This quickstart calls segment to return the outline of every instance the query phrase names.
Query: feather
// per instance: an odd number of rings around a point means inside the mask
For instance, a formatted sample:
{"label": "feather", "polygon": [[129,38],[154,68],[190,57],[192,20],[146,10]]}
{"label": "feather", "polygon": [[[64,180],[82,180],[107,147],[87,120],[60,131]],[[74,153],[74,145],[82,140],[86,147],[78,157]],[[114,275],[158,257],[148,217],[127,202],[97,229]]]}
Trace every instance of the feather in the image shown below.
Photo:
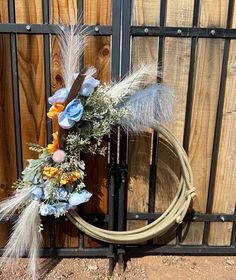
{"label": "feather", "polygon": [[85,45],[85,37],[88,33],[88,29],[84,27],[79,23],[76,26],[72,25],[58,25],[57,32],[58,30],[58,41],[60,49],[60,57],[62,73],[65,85],[68,90],[72,86],[74,79],[74,74],[80,72],[81,64],[80,66],[81,57],[83,53]]}
{"label": "feather", "polygon": [[120,123],[121,126],[131,132],[140,132],[144,130],[149,127],[155,128],[157,124],[165,123],[171,120],[173,115],[174,97],[173,91],[165,85],[161,84],[154,84],[142,90],[138,90],[131,95],[126,97],[124,101],[125,105],[128,105],[129,109],[129,113]]}
{"label": "feather", "polygon": [[110,88],[105,94],[114,99],[121,100],[126,96],[131,94],[140,89],[148,85],[150,82],[149,78],[151,74],[155,73],[156,69],[156,66],[151,64],[152,65],[145,65],[141,66],[138,70],[134,72],[130,75],[126,77]]}
{"label": "feather", "polygon": [[30,194],[31,188],[22,188],[24,189],[20,189],[15,192],[14,196],[8,198],[0,202],[0,220],[2,220],[8,216],[12,216],[17,209],[18,209],[20,205],[27,201],[30,197]]}
{"label": "feather", "polygon": [[40,202],[34,199],[24,210],[20,215],[17,221],[14,226],[13,231],[9,240],[5,247],[5,251],[2,257],[7,257],[10,259],[4,259],[3,262],[10,263],[10,265],[13,265],[10,258],[15,258],[17,259],[23,256],[28,252],[30,257],[29,270],[35,280],[37,267],[36,260],[38,256],[39,248],[41,244],[42,240],[40,229],[40,223],[39,208]]}
{"label": "feather", "polygon": [[97,69],[93,66],[91,66],[86,70],[85,75],[89,77],[90,77],[94,76],[97,72]]}

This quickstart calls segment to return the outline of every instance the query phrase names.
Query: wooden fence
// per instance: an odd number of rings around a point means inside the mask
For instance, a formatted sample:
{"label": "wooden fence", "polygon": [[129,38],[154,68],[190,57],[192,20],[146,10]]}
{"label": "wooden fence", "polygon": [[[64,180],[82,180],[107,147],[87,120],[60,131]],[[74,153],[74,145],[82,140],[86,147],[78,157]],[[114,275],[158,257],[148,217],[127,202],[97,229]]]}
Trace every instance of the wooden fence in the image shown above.
{"label": "wooden fence", "polygon": [[[236,28],[236,13],[234,1],[212,0],[195,1],[191,0],[133,0],[131,5],[130,1],[123,1],[123,23],[121,59],[121,71],[123,75],[128,69],[124,66],[131,52],[131,68],[136,69],[141,63],[156,62],[162,69],[162,81],[174,89],[176,97],[175,120],[168,126],[187,150],[192,165],[197,196],[192,206],[191,212],[195,212],[195,217],[182,225],[182,230],[172,233],[165,238],[154,240],[154,244],[170,244],[199,245],[205,244],[219,246],[235,245],[235,217],[236,183],[236,49],[235,34],[227,37],[223,31],[232,28]],[[28,150],[26,143],[31,142],[46,146],[48,139],[47,130],[50,125],[46,117],[47,104],[45,92],[50,81],[52,93],[63,86],[60,70],[58,46],[54,35],[22,32],[6,34],[1,31],[0,38],[0,172],[0,198],[6,197],[12,192],[11,185],[17,178],[20,163],[16,156],[20,144],[22,152],[23,167],[27,165],[27,158],[34,158],[35,154]],[[177,170],[177,164],[161,140],[157,146],[157,160],[152,152],[156,139],[152,132],[139,136],[129,136],[128,141],[127,213],[136,213],[162,212],[171,202],[176,190],[176,181],[172,169]],[[13,1],[0,0],[0,23],[14,23],[12,18],[12,2],[15,4],[15,24],[46,24],[45,15],[49,18],[52,24],[59,21],[76,23],[78,16],[77,7],[83,7],[83,20],[85,24],[92,25],[110,26],[116,14],[112,15],[112,0],[87,0],[81,1],[51,0],[48,15],[42,5],[48,1],[32,0],[17,0]],[[84,205],[84,213],[95,214],[108,214],[108,160],[99,156],[86,156],[87,170],[86,184],[89,190],[93,192],[93,197],[90,202]],[[93,65],[98,69],[100,79],[105,83],[111,79],[110,69],[111,61],[111,35],[93,36],[84,54],[84,64]],[[56,247],[79,247],[80,240],[77,229],[68,221],[56,221]],[[148,221],[139,219],[138,213],[127,221],[127,230],[143,226]],[[10,227],[8,223],[0,223],[0,245],[4,245],[9,235]],[[16,65],[11,62],[14,55],[12,50],[15,37],[16,47],[18,85],[13,83]],[[155,190],[151,192],[155,199],[150,198],[150,173],[156,170]],[[51,58],[50,68],[45,58],[45,42],[50,42]],[[102,244],[84,236],[84,247],[96,247]],[[13,93],[17,85],[19,93],[19,118],[16,124],[16,97]],[[45,247],[49,246],[50,235],[48,229],[50,222],[45,223]],[[194,29],[208,33],[201,36],[191,34]],[[131,30],[129,21],[124,17],[131,10]],[[154,28],[156,26],[166,27],[168,29]],[[149,208],[152,200],[153,207]]]}

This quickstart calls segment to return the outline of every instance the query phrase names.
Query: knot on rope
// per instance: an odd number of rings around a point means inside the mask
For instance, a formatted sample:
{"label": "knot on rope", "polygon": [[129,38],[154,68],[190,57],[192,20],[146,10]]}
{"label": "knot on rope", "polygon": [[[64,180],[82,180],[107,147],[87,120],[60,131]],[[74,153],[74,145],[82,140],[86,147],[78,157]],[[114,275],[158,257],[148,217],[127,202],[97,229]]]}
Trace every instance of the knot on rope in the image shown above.
{"label": "knot on rope", "polygon": [[193,199],[196,195],[196,189],[197,188],[193,187],[187,191],[186,192],[186,197],[188,197],[190,195]]}

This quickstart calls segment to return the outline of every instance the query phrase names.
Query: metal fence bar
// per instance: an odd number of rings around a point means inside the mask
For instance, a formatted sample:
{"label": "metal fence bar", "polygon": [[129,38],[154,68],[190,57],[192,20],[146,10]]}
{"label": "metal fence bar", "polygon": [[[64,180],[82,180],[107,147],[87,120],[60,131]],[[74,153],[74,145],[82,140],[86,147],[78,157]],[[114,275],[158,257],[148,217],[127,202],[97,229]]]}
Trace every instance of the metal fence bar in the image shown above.
{"label": "metal fence bar", "polygon": [[[55,26],[55,24],[25,24],[17,23],[19,24],[11,23],[6,24],[1,23],[0,26],[0,33],[6,33],[35,34],[57,34],[57,30]],[[89,32],[89,34],[94,36],[98,35],[103,36],[112,34],[111,26],[107,26],[103,25],[102,26],[98,25],[88,25],[90,26],[85,25],[85,26]]]}
{"label": "metal fence bar", "polygon": [[[190,64],[189,70],[188,81],[188,87],[186,104],[185,123],[183,141],[183,145],[184,149],[185,149],[187,153],[188,151],[190,132],[191,121],[192,111],[193,89],[194,75],[194,71],[196,55],[197,37],[193,37],[191,40]],[[197,28],[199,18],[200,0],[195,0],[194,2],[193,19],[192,24],[193,28]],[[180,245],[182,237],[182,225],[178,225],[176,235],[176,245]]]}
{"label": "metal fence bar", "polygon": [[[14,113],[15,135],[16,146],[17,168],[17,177],[19,177],[23,169],[22,147],[21,131],[20,110],[19,90],[18,75],[17,51],[17,41],[16,34],[10,34],[11,54],[11,67],[12,75],[13,95]],[[9,0],[8,2],[9,12],[9,19],[11,23],[15,23],[15,8],[14,1]]]}
{"label": "metal fence bar", "polygon": [[[50,108],[50,106],[48,102],[47,101],[50,96],[51,96],[51,78],[50,59],[50,35],[48,34],[44,34],[44,71],[45,83],[46,111],[48,112]],[[50,19],[50,5],[49,0],[43,0],[43,20],[44,24],[48,24]],[[47,123],[47,142],[51,144],[52,138],[52,121],[50,120],[46,117]]]}
{"label": "metal fence bar", "polygon": [[[223,106],[224,104],[225,88],[227,72],[228,59],[229,53],[230,39],[226,39],[224,45],[224,46],[221,75],[218,102],[215,128],[213,145],[211,165],[208,192],[206,209],[206,213],[210,213],[212,210],[214,193],[215,179],[217,164],[218,155],[220,139],[221,132],[222,118]],[[230,28],[232,24],[233,12],[233,0],[229,0],[228,8],[227,23],[227,28]],[[207,221],[204,226],[203,239],[203,245],[207,245],[209,234],[209,226],[211,225]]]}
{"label": "metal fence bar", "polygon": [[[205,222],[203,221],[216,222],[232,222],[236,221],[236,214],[213,214],[191,213],[187,213],[185,217],[184,216],[184,221]],[[126,215],[127,220],[148,220],[152,221],[155,220],[160,217],[163,213],[149,213],[131,212],[127,212]],[[90,223],[95,223],[93,222],[102,223],[109,223],[109,215],[107,214],[84,214],[83,217]],[[14,222],[18,219],[19,215],[16,214],[10,217],[6,217],[3,219],[0,218],[2,222],[8,222],[6,221]],[[42,221],[46,221],[48,218],[46,217],[42,217]],[[62,220],[67,220],[67,218],[63,218],[63,217],[59,219]]]}
{"label": "metal fence bar", "polygon": [[[188,213],[183,221],[205,222],[202,245],[191,246],[180,244],[181,236],[181,228],[177,228],[176,245],[153,246],[118,246],[117,252],[122,264],[124,260],[124,253],[134,256],[149,254],[163,254],[230,255],[236,255],[236,212],[232,214],[212,214],[213,195],[221,128],[222,113],[224,100],[225,83],[230,43],[230,39],[236,39],[236,29],[231,29],[234,0],[229,0],[227,23],[226,28],[198,28],[200,0],[195,0],[192,27],[165,27],[166,0],[161,0],[160,17],[160,26],[131,26],[132,10],[132,0],[112,0],[112,26],[89,25],[90,34],[96,36],[112,36],[111,59],[112,57],[111,71],[112,79],[116,79],[127,74],[130,70],[131,36],[155,36],[159,37],[158,59],[159,69],[162,65],[164,37],[178,37],[191,38],[191,48],[190,61],[184,135],[184,148],[188,150],[192,108],[194,71],[197,43],[198,38],[221,38],[225,39],[218,103],[214,139],[206,214],[196,213]],[[83,215],[92,223],[95,218],[108,223],[108,228],[114,230],[116,223],[119,230],[125,230],[126,220],[145,220],[152,221],[160,217],[161,213],[154,213],[155,205],[157,150],[158,136],[155,132],[153,140],[152,161],[150,167],[149,213],[126,213],[127,161],[127,137],[122,130],[120,136],[120,144],[122,148],[119,155],[120,161],[117,166],[117,146],[114,135],[111,136],[110,146],[109,183],[109,215]],[[17,34],[42,34],[44,38],[45,82],[46,97],[50,97],[50,34],[56,34],[55,25],[49,23],[50,15],[50,9],[49,0],[43,0],[43,24],[15,24],[15,0],[8,0],[10,24],[0,24],[0,33],[10,34],[14,110],[18,174],[22,172],[21,132],[19,98],[17,47]],[[84,234],[79,231],[79,248],[55,248],[55,223],[53,217],[50,221],[50,249],[45,248],[40,251],[42,256],[81,257],[109,257],[109,273],[111,274],[114,266],[115,246],[111,244],[106,247],[98,248],[84,248]],[[233,222],[233,226],[230,246],[208,246],[208,239],[210,222]],[[82,15],[83,5],[83,0],[77,0],[78,18]],[[52,126],[48,123],[48,141],[50,141],[49,132]],[[10,222],[15,221],[17,214],[10,218]],[[115,195],[117,194],[118,207],[116,207]],[[5,250],[0,249],[0,256]]]}
{"label": "metal fence bar", "polygon": [[[121,24],[121,0],[112,0],[112,30],[111,43],[112,41],[111,50],[111,74],[112,80],[119,80],[120,74],[120,57],[121,53],[120,46]],[[110,175],[109,198],[109,219],[108,226],[110,230],[115,230],[115,195],[117,191],[117,175],[120,176],[117,173],[117,133],[115,132],[111,134],[110,143]],[[111,276],[114,268],[114,250],[115,246],[111,243],[109,246],[110,251],[109,262],[109,273]],[[120,198],[119,194],[118,196],[119,200]],[[119,221],[118,224],[119,227]]]}
{"label": "metal fence bar", "polygon": [[[183,146],[187,153],[188,151],[190,133],[191,118],[192,112],[193,89],[194,79],[194,72],[196,56],[196,50],[198,37],[193,37],[191,41],[191,45],[190,62],[188,78],[188,85],[187,96],[186,107],[185,120],[184,135]],[[200,0],[195,0],[194,2],[194,6],[193,19],[192,26],[195,27],[198,25],[199,15],[200,4]]]}
{"label": "metal fence bar", "polygon": [[123,0],[122,19],[122,48],[121,67],[121,75],[122,77],[128,73],[130,69],[130,42],[131,44],[130,31],[131,19],[132,9],[131,11],[132,0]]}
{"label": "metal fence bar", "polygon": [[[231,239],[231,244],[230,242],[231,246],[236,246],[236,219],[235,217],[233,224],[232,232]],[[236,205],[235,207],[234,215],[236,218]]]}
{"label": "metal fence bar", "polygon": [[[148,212],[153,213],[155,210],[155,201],[156,187],[157,165],[157,157],[158,139],[158,135],[157,131],[154,131],[153,136],[151,161],[149,174],[149,187],[148,208]],[[157,68],[157,73],[162,70],[163,62],[163,54],[164,42],[164,38],[165,37],[161,36],[159,37],[158,46]],[[166,6],[167,4],[165,0],[161,0],[160,5],[160,25],[161,27],[165,25],[166,10]],[[162,78],[162,77],[158,75],[157,78],[157,82],[160,83]],[[153,240],[149,240],[149,244],[153,244]]]}
{"label": "metal fence bar", "polygon": [[[191,27],[187,27],[151,26],[131,26],[128,31],[129,35],[136,36],[152,36],[156,37],[158,36],[186,38],[196,37],[203,38],[223,38],[236,39],[236,28],[209,28]],[[58,32],[53,24],[27,24],[17,23],[19,24],[11,23],[0,23],[0,33],[9,33],[32,34],[55,34]],[[95,36],[99,35],[103,36],[112,34],[111,26],[101,25],[91,25],[87,27],[90,31],[90,34]],[[128,2],[123,5],[127,6]],[[126,10],[125,14],[129,12]]]}
{"label": "metal fence bar", "polygon": [[[77,0],[77,22],[78,24],[80,20],[82,25],[83,21],[83,0]],[[81,250],[84,249],[84,232],[83,232],[80,230],[78,230],[79,240],[79,247]],[[82,53],[79,64],[80,62],[81,69],[82,69],[84,65],[83,61],[84,57]],[[80,207],[80,213],[84,214],[84,208],[82,204]]]}
{"label": "metal fence bar", "polygon": [[132,26],[131,30],[131,34],[134,36],[155,36],[153,37],[160,36],[170,37],[189,38],[193,37],[206,38],[230,38],[232,39],[236,37],[236,29],[222,28],[210,28],[188,27],[169,27],[147,26],[143,25],[145,26]]}
{"label": "metal fence bar", "polygon": [[145,255],[154,255],[158,254],[165,255],[171,254],[178,255],[213,255],[217,256],[224,255],[235,255],[236,253],[236,247],[224,246],[205,246],[207,247],[197,245],[195,246],[184,245],[180,246],[171,245],[153,246],[144,246],[140,245],[138,246],[126,246],[126,252],[129,257],[142,257]]}
{"label": "metal fence bar", "polygon": [[[106,257],[109,255],[109,251],[108,247],[103,247],[105,248],[90,248],[92,249],[84,248],[83,249],[77,248],[66,248],[42,249],[39,250],[39,253],[41,257]],[[4,249],[0,249],[0,256],[2,256],[5,250]]]}

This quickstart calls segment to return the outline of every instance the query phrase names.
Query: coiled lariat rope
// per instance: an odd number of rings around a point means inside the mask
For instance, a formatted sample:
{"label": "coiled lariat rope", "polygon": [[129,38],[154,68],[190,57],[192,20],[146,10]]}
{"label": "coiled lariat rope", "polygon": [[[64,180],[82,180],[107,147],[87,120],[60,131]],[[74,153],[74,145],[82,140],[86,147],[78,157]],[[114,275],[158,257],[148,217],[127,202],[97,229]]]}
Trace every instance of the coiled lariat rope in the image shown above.
{"label": "coiled lariat rope", "polygon": [[195,189],[193,186],[193,177],[192,172],[186,152],[175,137],[166,127],[159,125],[157,131],[167,139],[174,149],[175,152],[179,159],[181,166],[181,176],[178,190],[172,202],[166,211],[157,219],[151,223],[139,229],[128,231],[112,231],[99,228],[92,225],[83,220],[75,210],[70,210],[66,215],[75,226],[86,234],[94,238],[108,243],[125,244],[129,244],[140,243],[150,239],[161,235],[174,225],[176,223],[181,224],[191,202],[192,197],[195,195]]}

